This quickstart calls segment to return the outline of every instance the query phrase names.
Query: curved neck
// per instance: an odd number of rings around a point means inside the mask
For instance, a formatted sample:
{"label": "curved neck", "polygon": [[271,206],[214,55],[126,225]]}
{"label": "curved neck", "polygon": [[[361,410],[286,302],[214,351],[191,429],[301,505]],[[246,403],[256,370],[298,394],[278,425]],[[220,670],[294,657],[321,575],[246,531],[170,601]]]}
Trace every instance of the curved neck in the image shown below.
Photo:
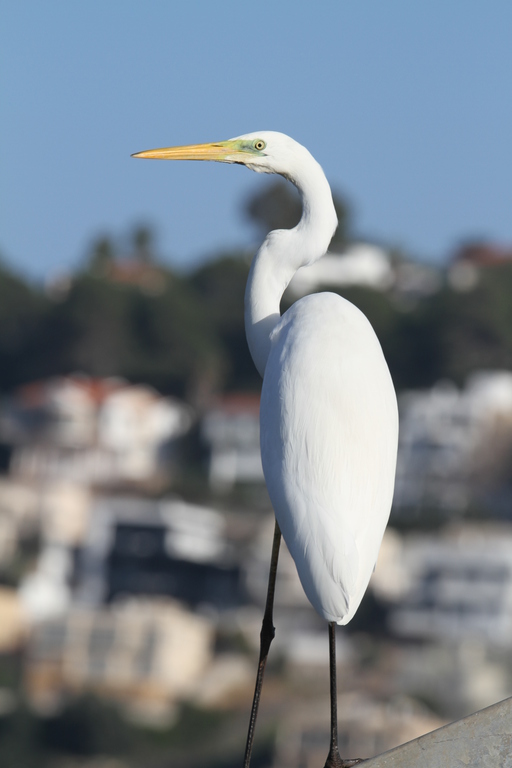
{"label": "curved neck", "polygon": [[305,155],[301,156],[299,170],[285,175],[298,189],[302,199],[303,210],[301,219],[297,226],[290,230],[277,230],[270,232],[252,261],[245,294],[245,327],[250,352],[259,374],[263,377],[270,349],[270,336],[280,318],[280,303],[283,293],[297,270],[318,260],[326,251],[337,225],[337,219],[329,185],[321,167],[305,149]]}

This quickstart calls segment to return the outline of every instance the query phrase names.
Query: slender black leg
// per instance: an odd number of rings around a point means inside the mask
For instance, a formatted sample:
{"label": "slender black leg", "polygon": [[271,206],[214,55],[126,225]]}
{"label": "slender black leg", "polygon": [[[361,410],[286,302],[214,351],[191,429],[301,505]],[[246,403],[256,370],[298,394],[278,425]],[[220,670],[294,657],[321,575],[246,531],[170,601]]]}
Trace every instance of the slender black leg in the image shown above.
{"label": "slender black leg", "polygon": [[337,702],[336,660],[336,639],[335,634],[336,622],[329,622],[329,650],[330,672],[330,692],[331,714],[331,737],[329,753],[324,768],[349,768],[361,762],[361,759],[346,760],[342,760],[339,753],[338,741]]}
{"label": "slender black leg", "polygon": [[244,768],[249,768],[253,743],[255,727],[258,711],[265,668],[270,646],[275,634],[275,629],[273,625],[273,608],[277,568],[281,536],[277,520],[275,525],[271,559],[266,603],[260,636],[260,651],[257,676],[249,724],[244,761]]}

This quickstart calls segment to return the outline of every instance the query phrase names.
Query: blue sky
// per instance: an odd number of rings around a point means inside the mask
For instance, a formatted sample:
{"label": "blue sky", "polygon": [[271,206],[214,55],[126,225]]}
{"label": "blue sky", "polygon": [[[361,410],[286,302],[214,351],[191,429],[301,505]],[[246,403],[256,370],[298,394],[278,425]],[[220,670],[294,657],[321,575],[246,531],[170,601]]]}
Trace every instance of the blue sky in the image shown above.
{"label": "blue sky", "polygon": [[121,240],[141,221],[155,227],[160,255],[176,267],[193,266],[225,247],[252,246],[255,234],[240,212],[245,199],[269,181],[243,168],[209,163],[153,163],[131,160],[130,153],[157,146],[223,139],[254,130],[282,130],[306,145],[321,163],[334,189],[347,195],[353,206],[357,233],[400,247],[423,259],[443,260],[463,238],[481,236],[512,245],[512,4],[507,0],[432,0],[423,4],[406,0],[334,0],[312,3],[283,0],[188,2],[149,0],[90,0],[80,3],[67,0],[1,0],[0,55],[2,116],[0,128],[0,253],[16,269],[36,279],[77,267],[95,238],[105,233]]}

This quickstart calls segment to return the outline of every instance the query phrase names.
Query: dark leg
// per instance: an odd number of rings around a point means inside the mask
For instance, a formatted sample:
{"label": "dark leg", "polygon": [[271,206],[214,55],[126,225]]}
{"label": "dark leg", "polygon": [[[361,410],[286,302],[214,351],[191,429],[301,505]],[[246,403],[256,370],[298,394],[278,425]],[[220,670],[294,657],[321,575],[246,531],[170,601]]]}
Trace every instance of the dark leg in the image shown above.
{"label": "dark leg", "polygon": [[278,559],[281,537],[281,533],[276,520],[275,526],[270,568],[266,605],[260,635],[260,652],[256,682],[247,738],[244,761],[244,768],[249,768],[256,721],[267,658],[271,643],[275,635],[275,629],[273,625],[273,607]]}
{"label": "dark leg", "polygon": [[336,662],[336,641],[335,634],[336,622],[329,622],[329,649],[330,671],[330,691],[331,713],[331,740],[329,753],[324,768],[349,768],[361,762],[361,759],[347,760],[342,760],[339,753],[338,742],[337,701]]}

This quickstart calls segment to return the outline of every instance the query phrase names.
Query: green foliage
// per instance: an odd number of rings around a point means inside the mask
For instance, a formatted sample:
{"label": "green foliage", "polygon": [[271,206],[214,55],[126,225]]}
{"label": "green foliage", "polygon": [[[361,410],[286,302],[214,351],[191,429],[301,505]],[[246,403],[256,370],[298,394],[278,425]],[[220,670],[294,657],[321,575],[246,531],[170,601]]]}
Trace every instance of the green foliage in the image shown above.
{"label": "green foliage", "polygon": [[209,327],[215,328],[221,347],[220,361],[223,386],[227,389],[254,389],[259,387],[260,379],[250,356],[246,340],[244,322],[244,293],[251,260],[240,255],[224,256],[199,268],[190,278],[190,282],[200,298],[202,311],[207,318]]}
{"label": "green foliage", "polygon": [[[40,717],[22,702],[9,713],[0,714],[0,765],[4,768],[53,768],[57,765],[90,765],[93,758],[119,758],[128,766],[186,764],[191,766],[214,765],[231,765],[231,757],[226,764],[224,755],[233,753],[232,731],[243,733],[239,712],[205,710],[189,705],[182,705],[176,722],[167,727],[151,728],[128,721],[117,706],[105,700],[89,694],[76,698],[71,698],[61,710],[50,716]],[[239,762],[242,745],[235,743],[236,757]]]}
{"label": "green foliage", "polygon": [[40,325],[44,323],[48,307],[47,303],[42,295],[12,273],[4,266],[0,265],[0,391],[7,391],[22,382],[30,380],[38,375],[38,349]]}
{"label": "green foliage", "polygon": [[[302,207],[298,191],[290,184],[280,179],[273,179],[263,191],[250,198],[245,207],[245,213],[248,219],[257,226],[259,235],[262,239],[269,231],[277,229],[289,229],[295,226],[299,222],[302,211]],[[338,227],[331,243],[331,249],[341,248],[349,240],[350,218],[350,211],[347,202],[338,195],[333,193],[333,200],[338,218]]]}
{"label": "green foliage", "polygon": [[64,754],[81,756],[126,754],[132,749],[136,741],[134,730],[130,728],[115,707],[92,696],[85,696],[70,702],[61,712],[52,717],[46,718],[39,723],[39,739],[42,749],[50,754]]}
{"label": "green foliage", "polygon": [[[186,276],[177,274],[157,263],[151,229],[139,225],[130,236],[130,258],[122,257],[116,244],[108,237],[99,238],[89,253],[84,271],[49,295],[30,286],[0,264],[0,392],[8,392],[23,382],[78,371],[95,376],[121,376],[133,382],[146,382],[161,391],[199,401],[211,391],[260,388],[260,379],[249,355],[244,328],[244,293],[251,257],[244,253],[223,254]],[[446,285],[440,291],[406,306],[394,294],[352,287],[341,292],[367,315],[382,344],[397,389],[427,387],[445,377],[461,384],[471,371],[481,368],[512,368],[512,264],[481,269],[481,279],[472,291],[458,293]],[[295,226],[301,214],[300,198],[291,184],[275,180],[245,204],[245,212],[263,237],[270,229]],[[350,212],[345,201],[335,197],[340,224],[331,247],[343,246],[350,232]],[[290,297],[285,294],[281,309],[286,310]]]}
{"label": "green foliage", "polygon": [[351,235],[351,211],[347,201],[334,192],[333,195],[333,201],[338,220],[338,226],[335,232],[330,245],[330,249],[334,251],[340,250],[349,242]]}
{"label": "green foliage", "polygon": [[4,768],[48,768],[55,765],[56,759],[63,756],[81,758],[99,755],[128,755],[134,748],[147,742],[144,732],[139,732],[125,721],[116,707],[92,696],[85,696],[70,701],[61,711],[49,717],[39,717],[24,704],[20,704],[12,712],[0,716],[0,765]]}
{"label": "green foliage", "polygon": [[107,280],[86,275],[76,279],[66,297],[52,308],[48,323],[48,341],[53,338],[53,344],[48,345],[52,350],[55,357],[54,366],[60,374],[80,369],[91,375],[113,376],[120,373],[124,354],[130,338],[126,321],[128,313],[131,290],[123,285],[114,284]]}
{"label": "green foliage", "polygon": [[51,309],[47,325],[48,354],[53,357],[52,372],[65,373],[79,370],[94,376],[122,376],[131,381],[150,383],[162,392],[183,395],[199,385],[202,377],[210,376],[216,365],[216,337],[210,330],[197,298],[186,281],[168,272],[161,271],[156,277],[156,289],[151,294],[141,289],[139,285],[126,284],[85,274],[76,280],[66,298]]}
{"label": "green foliage", "polygon": [[15,711],[0,718],[0,765],[4,768],[45,768],[49,765],[47,757],[40,749],[41,741],[41,723],[26,707],[19,707]]}
{"label": "green foliage", "polygon": [[105,275],[115,260],[115,252],[113,244],[109,237],[100,237],[94,244],[89,257],[88,266],[90,273],[98,275]]}
{"label": "green foliage", "polygon": [[155,261],[153,250],[153,233],[150,227],[143,225],[138,225],[133,232],[133,242],[135,259],[146,264]]}
{"label": "green foliage", "polygon": [[368,309],[368,315],[375,324],[377,334],[381,340],[396,385],[398,389],[430,386],[440,379],[449,379],[461,385],[472,372],[479,369],[512,369],[512,265],[505,264],[482,270],[479,281],[473,290],[466,292],[456,292],[447,284],[437,293],[420,301],[410,310],[395,309],[395,321],[392,327],[384,328],[372,318],[372,310]]}
{"label": "green foliage", "polygon": [[439,351],[439,368],[446,376],[460,383],[472,371],[478,368],[491,369],[512,369],[512,265],[506,264],[481,270],[480,279],[473,291],[458,294],[447,288],[432,298],[425,310],[426,319]]}
{"label": "green foliage", "polygon": [[[192,398],[217,389],[257,389],[261,383],[248,352],[244,327],[244,295],[250,260],[244,254],[225,255],[182,277],[162,267],[144,265],[150,281],[122,281],[114,275],[100,274],[95,269],[76,276],[66,294],[55,301],[8,272],[5,267],[0,270],[0,390],[5,392],[22,383],[48,376],[82,371],[93,376],[122,376],[133,382],[148,382],[160,391]],[[460,383],[473,371],[480,368],[512,368],[512,264],[483,269],[480,281],[471,292],[456,292],[446,285],[436,294],[419,300],[406,310],[393,294],[362,288],[347,288],[342,294],[366,313],[381,342],[397,389],[426,387],[445,377]],[[283,310],[289,305],[285,296]]]}
{"label": "green foliage", "polygon": [[190,705],[184,704],[181,708],[180,718],[169,734],[166,734],[166,741],[169,746],[180,747],[188,747],[194,745],[197,741],[199,734],[202,741],[214,740],[219,728],[228,718],[227,714],[221,710],[211,710],[203,709]]}
{"label": "green foliage", "polygon": [[251,197],[245,207],[246,216],[258,228],[260,237],[264,237],[269,231],[277,229],[289,229],[295,226],[299,222],[301,215],[301,203],[298,192],[294,187],[280,179],[273,179],[262,192]]}
{"label": "green foliage", "polygon": [[[364,287],[348,287],[337,292],[358,307],[370,321],[382,346],[396,389],[424,387],[431,386],[442,374],[439,361],[440,353],[436,346],[437,337],[433,331],[428,310],[428,302],[421,302],[410,311],[403,311],[393,294],[379,291]],[[287,294],[282,304],[282,311],[286,310],[291,303]],[[327,288],[319,287],[319,291],[326,290],[336,292],[331,286]]]}

